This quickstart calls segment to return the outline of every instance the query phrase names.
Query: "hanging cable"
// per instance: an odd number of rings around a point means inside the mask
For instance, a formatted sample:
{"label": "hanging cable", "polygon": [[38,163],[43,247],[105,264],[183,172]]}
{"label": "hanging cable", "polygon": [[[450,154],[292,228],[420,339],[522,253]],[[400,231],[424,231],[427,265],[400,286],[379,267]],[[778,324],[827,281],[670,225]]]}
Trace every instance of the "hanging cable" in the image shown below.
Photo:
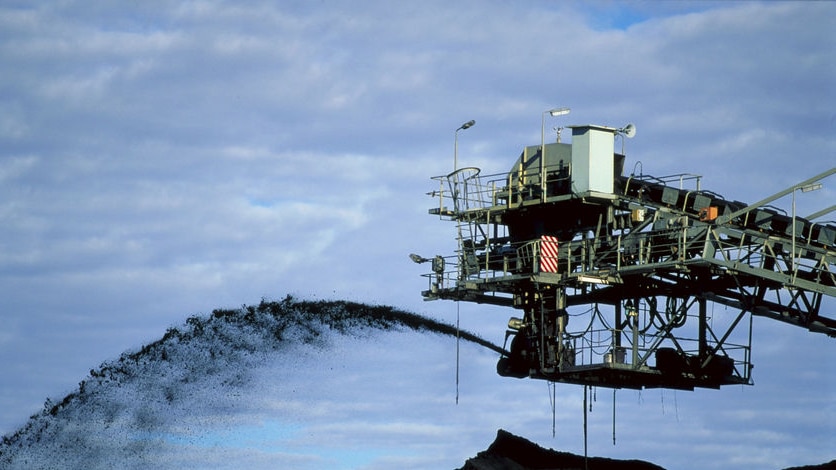
{"label": "hanging cable", "polygon": [[455,403],[458,404],[459,398],[459,375],[460,353],[460,304],[457,300],[456,304],[457,308],[456,323],[456,388]]}
{"label": "hanging cable", "polygon": [[583,418],[583,427],[584,449],[584,457],[585,469],[588,470],[588,435],[587,431],[588,427],[587,422],[587,390],[589,386],[584,385],[584,389],[583,410],[584,413]]}
{"label": "hanging cable", "polygon": [[674,401],[675,411],[675,415],[677,422],[679,422],[678,409],[677,397],[676,390],[673,391]]}
{"label": "hanging cable", "polygon": [[[460,349],[460,303],[458,299],[458,291],[460,283],[456,283],[456,290],[457,288],[456,313],[456,390],[455,403],[458,404],[459,398],[459,371]],[[457,223],[459,251],[459,264],[458,268],[459,274],[459,279],[462,280],[467,277],[464,267],[465,263],[464,242],[462,235],[462,223]],[[453,193],[455,207],[458,209],[456,192]]]}
{"label": "hanging cable", "polygon": [[645,335],[651,327],[653,327],[659,330],[665,327],[665,323],[658,311],[657,307],[658,303],[656,297],[650,297],[645,299],[646,306],[646,315],[649,315],[650,320],[645,322],[646,324],[644,329],[640,330],[640,334]]}
{"label": "hanging cable", "polygon": [[589,412],[591,413],[593,409],[593,402],[597,400],[596,394],[595,387],[591,386],[588,387],[589,391]]}
{"label": "hanging cable", "polygon": [[599,320],[604,327],[604,328],[608,330],[612,330],[613,329],[607,321],[603,314],[601,312],[597,303],[594,306],[594,312],[595,316],[597,316]]}
{"label": "hanging cable", "polygon": [[591,308],[584,312],[578,314],[570,315],[575,317],[585,315],[591,312],[589,324],[587,325],[586,329],[580,332],[574,334],[566,332],[566,337],[569,339],[580,338],[584,337],[592,328],[594,321],[595,317],[593,308]]}
{"label": "hanging cable", "polygon": [[616,393],[617,389],[613,389],[613,397],[612,420],[612,436],[613,446],[617,445],[616,444]]}
{"label": "hanging cable", "polygon": [[550,402],[552,415],[552,437],[554,438],[556,435],[556,383],[551,381],[547,381]]}
{"label": "hanging cable", "polygon": [[673,297],[668,297],[667,300],[665,313],[668,323],[674,327],[678,328],[684,325],[687,318],[687,303],[684,299],[681,305],[677,305],[677,298]]}

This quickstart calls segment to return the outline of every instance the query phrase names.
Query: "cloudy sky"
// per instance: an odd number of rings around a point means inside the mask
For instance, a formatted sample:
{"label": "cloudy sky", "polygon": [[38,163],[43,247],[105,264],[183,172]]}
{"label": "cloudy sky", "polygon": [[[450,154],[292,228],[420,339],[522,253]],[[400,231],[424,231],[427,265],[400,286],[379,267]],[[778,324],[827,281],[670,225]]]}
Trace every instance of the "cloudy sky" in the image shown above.
{"label": "cloudy sky", "polygon": [[[542,111],[558,106],[571,106],[572,114],[547,125],[636,123],[638,136],[627,142],[627,169],[639,162],[646,175],[703,174],[703,187],[732,199],[753,202],[834,166],[836,120],[836,4],[829,2],[618,2],[495,1],[359,2],[262,2],[4,2],[0,9],[0,394],[0,434],[14,431],[50,397],[72,390],[91,368],[127,349],[152,341],[188,316],[284,296],[345,299],[394,305],[449,321],[456,319],[453,304],[421,302],[422,270],[405,255],[453,252],[453,227],[427,215],[433,176],[451,171],[454,130],[473,118],[477,125],[459,134],[459,162],[494,174],[508,169],[524,145],[539,143]],[[716,407],[726,414],[702,417],[713,426],[663,418],[661,428],[698,444],[716,430],[738,455],[760,455],[787,442],[786,455],[766,462],[817,463],[836,445],[836,390],[833,340],[759,318],[755,323],[755,387],[678,395],[679,417]],[[508,312],[462,305],[462,325],[499,343]],[[806,215],[833,203],[836,181],[826,181],[824,190],[797,196],[798,212]],[[514,418],[534,411],[510,406],[505,418],[515,433]],[[512,387],[545,387],[542,383],[513,381]],[[786,197],[773,204],[790,210]],[[757,425],[758,434],[736,432]],[[645,429],[638,412],[634,430]],[[545,440],[547,448],[565,443]]]}

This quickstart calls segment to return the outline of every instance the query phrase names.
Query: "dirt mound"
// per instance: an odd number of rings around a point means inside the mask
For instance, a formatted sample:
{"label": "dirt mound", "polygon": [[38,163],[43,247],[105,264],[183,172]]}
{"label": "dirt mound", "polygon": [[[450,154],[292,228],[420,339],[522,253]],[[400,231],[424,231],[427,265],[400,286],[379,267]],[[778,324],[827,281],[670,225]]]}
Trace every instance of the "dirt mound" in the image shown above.
{"label": "dirt mound", "polygon": [[640,460],[617,460],[599,457],[590,457],[586,460],[584,456],[544,448],[523,438],[500,429],[497,433],[495,441],[484,451],[478,453],[476,457],[467,460],[461,470],[524,470],[545,469],[554,470],[558,469],[573,470],[664,470],[660,466]]}

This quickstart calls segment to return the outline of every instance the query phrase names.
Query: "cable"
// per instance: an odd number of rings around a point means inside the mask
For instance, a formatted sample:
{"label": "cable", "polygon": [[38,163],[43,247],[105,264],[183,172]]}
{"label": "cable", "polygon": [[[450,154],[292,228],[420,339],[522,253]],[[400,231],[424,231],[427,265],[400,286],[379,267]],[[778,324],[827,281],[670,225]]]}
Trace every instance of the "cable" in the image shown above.
{"label": "cable", "polygon": [[677,422],[679,422],[678,407],[677,398],[677,394],[675,388],[673,391],[674,401],[675,411],[675,415]]}
{"label": "cable", "polygon": [[617,389],[613,389],[613,397],[612,420],[612,436],[613,446],[617,445],[616,444],[616,393]]}
{"label": "cable", "polygon": [[666,304],[666,316],[669,324],[671,324],[674,328],[678,328],[684,325],[687,318],[687,308],[686,303],[684,300],[681,306],[677,305],[677,299],[673,297],[668,297]]}
{"label": "cable", "polygon": [[547,381],[547,385],[548,389],[551,408],[552,414],[552,437],[555,438],[556,434],[556,383],[551,381]]}
{"label": "cable", "polygon": [[606,329],[611,330],[613,329],[606,320],[602,313],[601,312],[597,303],[596,303],[594,307],[594,315],[598,317],[600,319],[599,320]]}
{"label": "cable", "polygon": [[458,404],[459,398],[459,375],[460,353],[460,304],[457,300],[456,304],[457,308],[456,337],[456,390],[455,403]]}
{"label": "cable", "polygon": [[583,418],[583,426],[584,448],[584,457],[585,469],[588,470],[588,435],[587,428],[588,430],[587,419],[587,390],[588,386],[584,384],[584,390],[583,409],[584,413]]}

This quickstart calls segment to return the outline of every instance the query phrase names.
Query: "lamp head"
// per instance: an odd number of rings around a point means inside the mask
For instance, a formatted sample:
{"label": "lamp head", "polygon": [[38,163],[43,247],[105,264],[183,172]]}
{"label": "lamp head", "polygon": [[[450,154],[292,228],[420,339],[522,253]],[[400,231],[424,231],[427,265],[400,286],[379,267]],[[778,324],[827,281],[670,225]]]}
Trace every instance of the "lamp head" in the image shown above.
{"label": "lamp head", "polygon": [[409,256],[412,261],[418,264],[421,264],[430,261],[430,259],[421,256],[413,253],[409,255]]}

